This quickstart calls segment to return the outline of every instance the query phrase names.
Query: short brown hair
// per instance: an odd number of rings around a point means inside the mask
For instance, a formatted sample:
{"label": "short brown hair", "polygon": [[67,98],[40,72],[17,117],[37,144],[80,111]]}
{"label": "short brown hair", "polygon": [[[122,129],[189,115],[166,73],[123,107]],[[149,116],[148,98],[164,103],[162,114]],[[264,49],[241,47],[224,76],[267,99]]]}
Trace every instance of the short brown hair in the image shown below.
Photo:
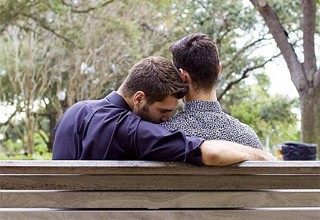
{"label": "short brown hair", "polygon": [[172,63],[168,60],[162,57],[158,56],[153,56],[143,59],[137,63],[131,68],[127,77],[123,85],[123,91],[124,95],[129,97],[133,95],[138,91],[143,91],[147,97],[147,101],[150,105],[154,102],[163,100],[168,96],[173,96],[179,99],[183,97],[187,94],[188,90],[188,85],[184,83],[178,71]]}
{"label": "short brown hair", "polygon": [[219,69],[218,69],[220,61],[218,50],[214,41],[205,34],[199,33],[193,33],[175,42],[171,45],[169,49],[172,54],[173,62],[177,69],[182,69],[188,72],[192,80],[193,85],[196,90],[202,90],[206,91],[211,90],[217,83],[219,73]]}

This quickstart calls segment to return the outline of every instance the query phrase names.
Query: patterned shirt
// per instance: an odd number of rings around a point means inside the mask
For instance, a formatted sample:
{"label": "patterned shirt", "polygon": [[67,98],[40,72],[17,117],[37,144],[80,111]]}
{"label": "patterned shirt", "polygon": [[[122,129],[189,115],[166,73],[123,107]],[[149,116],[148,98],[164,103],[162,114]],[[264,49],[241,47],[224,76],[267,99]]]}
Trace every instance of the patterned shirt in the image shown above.
{"label": "patterned shirt", "polygon": [[163,126],[170,131],[174,131],[180,129],[184,131],[189,135],[203,138],[207,140],[225,140],[235,142],[255,148],[262,148],[262,145],[257,135],[251,127],[243,123],[229,115],[223,112],[221,107],[218,101],[204,101],[194,100],[186,103],[184,109],[173,117],[168,121],[162,123],[162,127]]}

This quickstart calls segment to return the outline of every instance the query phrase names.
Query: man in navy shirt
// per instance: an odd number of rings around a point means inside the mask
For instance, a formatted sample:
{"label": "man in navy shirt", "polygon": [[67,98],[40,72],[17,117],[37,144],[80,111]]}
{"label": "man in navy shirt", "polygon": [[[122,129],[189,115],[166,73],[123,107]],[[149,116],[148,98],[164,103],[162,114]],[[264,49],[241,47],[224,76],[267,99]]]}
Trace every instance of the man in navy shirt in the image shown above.
{"label": "man in navy shirt", "polygon": [[66,111],[56,126],[53,147],[53,159],[58,160],[145,160],[172,161],[181,161],[196,165],[227,165],[247,160],[274,160],[273,156],[265,152],[242,145],[225,141],[204,141],[203,139],[187,136],[181,131],[170,132],[157,123],[168,120],[171,112],[175,109],[178,99],[182,98],[187,92],[188,88],[171,62],[161,57],[150,57],[140,61],[131,68],[127,78],[117,91],[110,94],[105,98],[100,100],[89,100],[76,103]]}

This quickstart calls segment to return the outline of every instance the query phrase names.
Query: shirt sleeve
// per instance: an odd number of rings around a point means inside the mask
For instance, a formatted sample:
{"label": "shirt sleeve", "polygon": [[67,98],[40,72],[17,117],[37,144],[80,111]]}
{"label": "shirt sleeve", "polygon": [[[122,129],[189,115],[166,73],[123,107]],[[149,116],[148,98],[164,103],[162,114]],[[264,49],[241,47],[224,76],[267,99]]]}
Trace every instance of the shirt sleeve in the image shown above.
{"label": "shirt sleeve", "polygon": [[179,130],[172,132],[169,131],[160,125],[140,120],[136,127],[136,130],[133,135],[135,136],[131,139],[133,142],[131,146],[134,146],[137,158],[144,160],[172,161],[179,161],[184,162],[195,165],[203,165],[201,151],[200,146],[204,140],[200,138],[192,137],[187,136],[184,132]]}

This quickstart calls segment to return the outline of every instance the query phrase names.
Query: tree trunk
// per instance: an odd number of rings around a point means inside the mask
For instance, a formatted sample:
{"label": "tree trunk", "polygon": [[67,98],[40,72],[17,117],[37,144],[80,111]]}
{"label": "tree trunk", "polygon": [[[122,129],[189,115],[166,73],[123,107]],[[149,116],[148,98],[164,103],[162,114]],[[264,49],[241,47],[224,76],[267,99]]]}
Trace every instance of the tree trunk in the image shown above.
{"label": "tree trunk", "polygon": [[34,134],[33,132],[35,131],[27,131],[27,152],[28,156],[32,156],[34,152],[33,153],[34,149]]}
{"label": "tree trunk", "polygon": [[302,93],[300,93],[300,97],[301,117],[301,138],[303,142],[310,143],[314,143],[318,145],[318,158],[320,155],[320,95],[319,88],[318,90],[312,94],[308,94],[308,92]]}
{"label": "tree trunk", "polygon": [[47,147],[49,152],[52,152],[53,141],[54,137],[54,129],[57,123],[57,118],[56,114],[52,114],[50,115],[49,116],[49,138],[48,145]]}
{"label": "tree trunk", "polygon": [[[315,32],[315,22],[316,4],[315,0],[301,0],[301,10],[303,15],[301,22],[301,29],[303,33],[303,49],[304,61],[302,64],[298,59],[292,44],[289,42],[287,32],[286,32],[273,9],[269,5],[267,0],[250,0],[252,3],[262,16],[272,35],[286,62],[291,75],[291,78],[299,94],[301,115],[301,141],[304,142],[317,144],[320,149],[320,70],[316,67],[315,44],[314,36]],[[318,156],[320,159],[320,154],[318,150]]]}

